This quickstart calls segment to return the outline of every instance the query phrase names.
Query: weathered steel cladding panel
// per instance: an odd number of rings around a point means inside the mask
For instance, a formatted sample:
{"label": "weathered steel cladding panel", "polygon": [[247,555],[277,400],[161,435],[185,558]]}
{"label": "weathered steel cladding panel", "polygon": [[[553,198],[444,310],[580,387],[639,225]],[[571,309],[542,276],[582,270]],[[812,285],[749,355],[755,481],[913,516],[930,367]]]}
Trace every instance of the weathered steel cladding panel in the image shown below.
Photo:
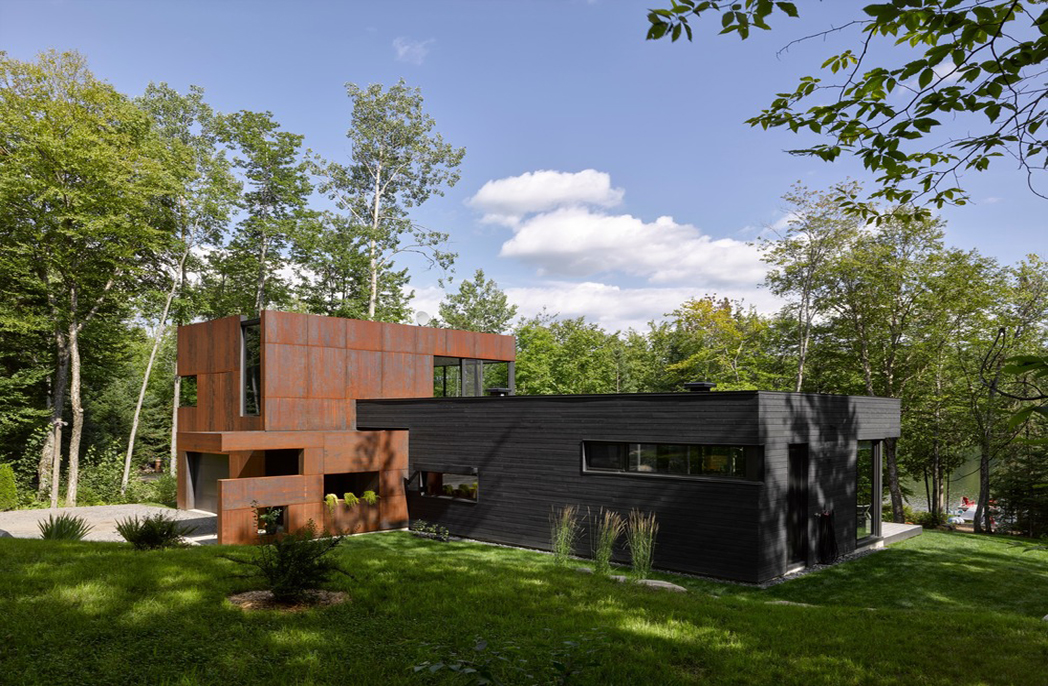
{"label": "weathered steel cladding panel", "polygon": [[[655,561],[660,567],[750,581],[758,580],[758,530],[762,484],[731,480],[692,480],[645,476],[583,474],[580,447],[584,440],[734,444],[758,444],[757,393],[734,394],[615,396],[533,397],[359,401],[358,422],[361,426],[410,429],[409,475],[428,464],[478,469],[479,500],[475,503],[408,494],[410,516],[444,524],[457,534],[510,544],[549,549],[549,516],[552,508],[575,504],[594,515],[602,506],[627,514],[632,508],[655,512],[661,525]],[[588,550],[588,538],[577,549]]]}
{"label": "weathered steel cladding panel", "polygon": [[239,371],[240,317],[227,317],[221,319],[178,327],[177,339],[178,373],[184,376]]}

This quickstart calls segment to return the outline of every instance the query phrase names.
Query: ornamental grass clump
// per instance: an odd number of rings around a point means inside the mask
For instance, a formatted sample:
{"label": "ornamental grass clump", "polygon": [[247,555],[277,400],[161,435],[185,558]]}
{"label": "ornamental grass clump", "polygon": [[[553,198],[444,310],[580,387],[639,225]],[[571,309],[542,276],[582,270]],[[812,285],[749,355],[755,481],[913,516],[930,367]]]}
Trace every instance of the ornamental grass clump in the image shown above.
{"label": "ornamental grass clump", "polygon": [[654,549],[658,528],[654,513],[644,513],[638,510],[632,510],[630,514],[626,534],[627,544],[630,552],[631,564],[635,574],[641,579],[646,579],[652,567]]}
{"label": "ornamental grass clump", "polygon": [[359,499],[351,492],[348,492],[344,494],[343,500],[346,507],[350,509],[354,507],[359,503]]}
{"label": "ornamental grass clump", "polygon": [[83,518],[69,514],[62,514],[56,517],[50,514],[47,521],[38,523],[42,538],[48,540],[80,541],[93,529]]}
{"label": "ornamental grass clump", "polygon": [[573,555],[574,549],[580,530],[577,519],[578,506],[565,506],[558,511],[554,509],[550,514],[551,536],[551,547],[555,560],[559,564],[564,564]]}
{"label": "ornamental grass clump", "polygon": [[613,511],[607,510],[602,508],[596,523],[594,561],[594,568],[597,573],[608,574],[611,570],[611,559],[615,544],[625,531],[625,521],[621,515]]}
{"label": "ornamental grass clump", "polygon": [[186,545],[185,537],[193,533],[197,528],[188,525],[184,525],[162,513],[156,513],[141,520],[136,516],[117,522],[116,527],[118,533],[137,550],[155,550]]}

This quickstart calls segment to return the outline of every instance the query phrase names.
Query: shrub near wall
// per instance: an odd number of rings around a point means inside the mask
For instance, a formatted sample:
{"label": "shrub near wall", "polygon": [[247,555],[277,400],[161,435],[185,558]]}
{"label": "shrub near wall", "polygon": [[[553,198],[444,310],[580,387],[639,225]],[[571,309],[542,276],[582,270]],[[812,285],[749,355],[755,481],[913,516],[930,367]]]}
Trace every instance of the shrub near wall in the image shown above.
{"label": "shrub near wall", "polygon": [[0,512],[17,508],[18,504],[18,498],[14,471],[11,464],[5,463],[0,465]]}

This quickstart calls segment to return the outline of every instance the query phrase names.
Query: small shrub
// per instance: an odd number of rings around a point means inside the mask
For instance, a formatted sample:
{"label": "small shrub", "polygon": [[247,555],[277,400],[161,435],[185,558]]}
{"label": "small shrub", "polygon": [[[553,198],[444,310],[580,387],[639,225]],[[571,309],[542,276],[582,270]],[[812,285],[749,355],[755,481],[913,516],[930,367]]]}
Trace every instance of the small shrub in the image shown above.
{"label": "small shrub", "polygon": [[360,500],[369,505],[376,505],[379,497],[375,492],[371,490],[367,490],[361,495]]}
{"label": "small shrub", "polygon": [[428,523],[424,520],[415,520],[409,524],[409,530],[418,537],[434,539],[443,542],[448,542],[450,539],[450,533],[448,528],[442,525]]}
{"label": "small shrub", "polygon": [[50,514],[47,521],[38,523],[42,538],[48,540],[62,540],[77,541],[81,540],[90,532],[92,527],[81,517],[69,514],[62,514],[56,517]]}
{"label": "small shrub", "polygon": [[926,528],[933,529],[945,524],[947,518],[945,514],[941,514],[938,516],[931,512],[925,512],[916,512],[911,519],[907,520]]}
{"label": "small shrub", "polygon": [[334,572],[345,573],[334,561],[326,557],[341,541],[343,537],[317,538],[317,528],[312,519],[306,526],[271,542],[259,544],[253,557],[248,560],[231,557],[226,558],[253,567],[262,578],[276,601],[287,603],[303,600],[309,592],[328,580]]}
{"label": "small shrub", "polygon": [[574,549],[580,530],[577,519],[578,510],[576,506],[564,506],[559,511],[553,510],[550,515],[551,535],[551,548],[554,554],[555,561],[559,564],[564,564],[573,555]]}
{"label": "small shrub", "polygon": [[[915,520],[918,515],[909,505],[904,504],[903,509],[904,522],[915,522]],[[890,503],[882,506],[882,521],[887,522],[892,522],[893,518],[892,507]]]}
{"label": "small shrub", "polygon": [[654,513],[643,513],[638,510],[632,510],[630,514],[626,534],[627,543],[630,551],[631,563],[635,574],[642,579],[646,578],[652,567],[654,550],[658,527]]}
{"label": "small shrub", "polygon": [[594,568],[597,573],[606,574],[610,572],[611,568],[610,560],[616,543],[625,530],[625,521],[621,515],[609,510],[601,509],[599,517],[597,521],[595,534],[596,540],[596,546],[594,554]]}
{"label": "small shrub", "polygon": [[195,531],[195,527],[184,525],[162,513],[157,513],[139,520],[137,516],[117,522],[116,527],[118,533],[137,550],[151,550],[185,545],[184,538]]}
{"label": "small shrub", "polygon": [[333,514],[336,508],[338,500],[337,495],[330,493],[325,496],[325,504],[329,512]]}
{"label": "small shrub", "polygon": [[10,510],[17,508],[19,502],[16,483],[15,473],[12,465],[5,463],[0,465],[0,511]]}
{"label": "small shrub", "polygon": [[352,492],[346,492],[343,499],[347,508],[352,508],[358,505],[359,500]]}

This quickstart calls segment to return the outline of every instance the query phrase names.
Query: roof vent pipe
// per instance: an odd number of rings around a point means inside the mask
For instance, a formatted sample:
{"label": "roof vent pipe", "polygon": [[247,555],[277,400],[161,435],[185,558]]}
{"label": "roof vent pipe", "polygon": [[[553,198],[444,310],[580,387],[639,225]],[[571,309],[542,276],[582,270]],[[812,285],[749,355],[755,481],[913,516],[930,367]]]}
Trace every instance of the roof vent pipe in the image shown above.
{"label": "roof vent pipe", "polygon": [[696,381],[694,382],[688,382],[684,383],[684,388],[690,392],[709,392],[718,385],[716,383],[705,381]]}
{"label": "roof vent pipe", "polygon": [[511,389],[507,387],[492,387],[486,389],[488,395],[495,397],[505,397],[511,395]]}

